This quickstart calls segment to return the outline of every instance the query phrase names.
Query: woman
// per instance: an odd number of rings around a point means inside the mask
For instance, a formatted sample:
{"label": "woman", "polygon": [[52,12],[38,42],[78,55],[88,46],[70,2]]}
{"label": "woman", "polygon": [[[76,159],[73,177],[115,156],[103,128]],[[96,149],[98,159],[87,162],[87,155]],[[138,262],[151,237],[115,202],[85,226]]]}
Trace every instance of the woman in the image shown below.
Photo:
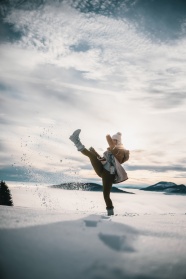
{"label": "woman", "polygon": [[121,140],[121,133],[118,133],[112,136],[108,135],[106,137],[107,141],[110,147],[104,152],[103,157],[100,157],[98,153],[91,147],[88,151],[82,144],[80,140],[79,135],[82,130],[78,129],[71,135],[69,139],[74,143],[77,148],[77,150],[89,158],[92,165],[97,175],[102,178],[103,188],[103,194],[106,205],[107,212],[109,216],[114,215],[112,199],[111,201],[110,197],[110,193],[112,185],[123,181],[128,179],[127,174],[124,169],[121,165],[123,163],[129,159],[129,151],[124,149]]}

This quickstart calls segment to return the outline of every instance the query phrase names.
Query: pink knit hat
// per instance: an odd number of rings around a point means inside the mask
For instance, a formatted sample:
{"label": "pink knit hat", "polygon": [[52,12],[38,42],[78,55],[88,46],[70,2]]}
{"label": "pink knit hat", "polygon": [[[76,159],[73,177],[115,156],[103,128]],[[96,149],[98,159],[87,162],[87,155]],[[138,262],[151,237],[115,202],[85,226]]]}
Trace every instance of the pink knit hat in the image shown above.
{"label": "pink knit hat", "polygon": [[112,140],[113,139],[117,140],[117,144],[122,144],[121,139],[122,134],[119,132],[115,134],[112,136]]}

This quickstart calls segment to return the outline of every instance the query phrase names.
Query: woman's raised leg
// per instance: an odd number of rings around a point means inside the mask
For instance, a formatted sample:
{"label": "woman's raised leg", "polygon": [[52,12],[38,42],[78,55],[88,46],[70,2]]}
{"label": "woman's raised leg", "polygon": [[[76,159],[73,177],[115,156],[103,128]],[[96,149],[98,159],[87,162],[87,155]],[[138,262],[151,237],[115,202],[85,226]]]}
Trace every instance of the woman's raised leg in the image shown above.
{"label": "woman's raised leg", "polygon": [[97,158],[95,154],[85,148],[80,152],[83,154],[88,157],[89,157],[91,163],[96,173],[99,177],[102,177],[102,174],[104,169],[102,164]]}

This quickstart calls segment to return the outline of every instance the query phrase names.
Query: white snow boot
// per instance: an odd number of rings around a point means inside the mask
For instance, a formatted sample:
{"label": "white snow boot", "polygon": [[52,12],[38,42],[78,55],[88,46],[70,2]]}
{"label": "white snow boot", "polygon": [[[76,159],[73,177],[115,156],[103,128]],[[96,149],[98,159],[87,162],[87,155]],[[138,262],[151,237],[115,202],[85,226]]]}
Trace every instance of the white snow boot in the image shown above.
{"label": "white snow boot", "polygon": [[107,210],[107,215],[109,216],[114,215],[114,210],[113,209],[115,208],[106,208]]}
{"label": "white snow boot", "polygon": [[75,145],[78,151],[83,151],[85,148],[84,144],[83,146],[79,138],[79,135],[81,131],[81,129],[76,129],[78,130],[75,130],[71,136],[69,138]]}

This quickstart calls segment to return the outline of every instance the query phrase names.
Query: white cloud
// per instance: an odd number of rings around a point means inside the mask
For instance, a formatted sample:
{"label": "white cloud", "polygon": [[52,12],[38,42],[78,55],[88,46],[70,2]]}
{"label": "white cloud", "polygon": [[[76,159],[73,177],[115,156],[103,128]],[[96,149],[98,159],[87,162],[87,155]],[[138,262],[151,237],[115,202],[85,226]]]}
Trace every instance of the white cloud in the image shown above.
{"label": "white cloud", "polygon": [[[51,63],[61,68],[68,69],[72,68],[82,73],[82,78],[97,80],[112,81],[117,90],[127,90],[131,96],[147,96],[146,101],[152,106],[170,108],[180,104],[184,97],[184,93],[175,98],[172,98],[175,92],[184,92],[186,83],[184,78],[186,71],[182,61],[185,56],[185,47],[186,43],[185,39],[177,43],[177,45],[159,44],[153,42],[149,39],[141,34],[137,33],[133,25],[119,19],[109,18],[105,16],[92,14],[83,14],[65,4],[60,4],[56,5],[45,5],[41,9],[29,11],[13,10],[6,20],[11,23],[15,24],[17,29],[24,31],[24,35],[18,43],[20,47],[37,51],[43,60],[39,63]],[[76,52],[72,47],[82,42],[85,43],[91,48],[86,51],[80,51]],[[176,75],[174,69],[180,74]],[[155,92],[158,94],[151,94]]]}

